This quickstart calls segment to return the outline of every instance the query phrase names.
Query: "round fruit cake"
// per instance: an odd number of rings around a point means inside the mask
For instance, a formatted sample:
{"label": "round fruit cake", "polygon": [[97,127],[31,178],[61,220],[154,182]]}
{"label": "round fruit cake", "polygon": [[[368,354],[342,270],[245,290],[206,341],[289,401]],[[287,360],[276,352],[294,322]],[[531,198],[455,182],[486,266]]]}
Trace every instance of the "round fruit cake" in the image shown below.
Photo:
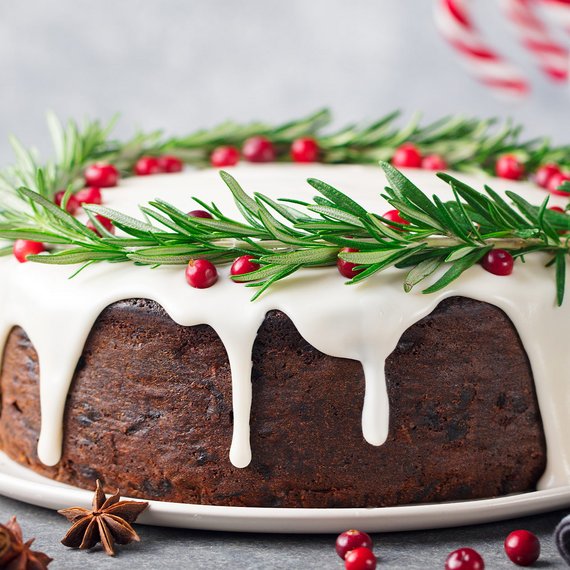
{"label": "round fruit cake", "polygon": [[[282,507],[374,507],[490,497],[570,484],[570,389],[568,385],[570,304],[555,305],[554,267],[545,267],[545,257],[539,252],[516,264],[508,278],[475,264],[438,293],[404,292],[401,269],[390,268],[348,287],[336,267],[311,267],[277,282],[253,302],[253,290],[229,279],[230,269],[220,265],[217,282],[207,289],[189,287],[179,266],[146,267],[128,263],[95,263],[69,280],[72,268],[0,258],[0,338],[4,345],[1,378],[0,446],[10,458],[50,478],[91,489],[97,479],[129,496],[168,501],[218,505]],[[329,182],[371,211],[382,213],[391,207],[379,196],[388,182],[379,166],[313,165],[238,166],[231,172],[247,192],[310,202],[315,191],[305,182],[308,176]],[[129,179],[103,192],[104,206],[141,219],[138,206],[159,197],[184,212],[195,209],[194,196],[213,203],[227,215],[237,217],[240,213],[218,173],[214,169]],[[453,200],[451,187],[430,173],[412,169],[404,171],[426,194]],[[532,184],[494,180],[490,184],[500,193],[509,187],[534,205],[541,202],[545,193]],[[482,186],[483,178],[465,177],[473,186]],[[565,204],[564,198],[553,197],[552,203]]]}

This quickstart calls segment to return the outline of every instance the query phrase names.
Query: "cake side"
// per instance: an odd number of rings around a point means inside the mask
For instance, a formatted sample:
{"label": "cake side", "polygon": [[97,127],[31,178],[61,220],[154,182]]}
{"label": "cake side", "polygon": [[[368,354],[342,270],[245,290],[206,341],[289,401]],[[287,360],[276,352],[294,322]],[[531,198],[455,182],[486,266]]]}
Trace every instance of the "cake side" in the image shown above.
{"label": "cake side", "polygon": [[387,443],[377,447],[364,442],[360,423],[365,380],[360,362],[324,355],[304,340],[284,312],[270,311],[259,331],[253,352],[251,434],[252,462],[245,470],[234,467],[227,458],[232,435],[231,375],[225,349],[213,329],[205,325],[183,327],[174,323],[157,303],[144,300],[121,301],[105,309],[97,319],[83,351],[66,404],[62,461],[52,469],[37,459],[36,448],[40,425],[37,356],[22,328],[13,330],[6,345],[0,382],[2,393],[0,440],[7,455],[41,473],[87,489],[99,477],[109,489],[118,487],[124,495],[171,501],[223,505],[301,507],[366,507],[488,497],[533,489],[545,466],[546,450],[530,366],[516,330],[503,312],[495,306],[465,298],[453,298],[443,301],[432,313],[408,329],[385,364],[390,410],[390,428]]}

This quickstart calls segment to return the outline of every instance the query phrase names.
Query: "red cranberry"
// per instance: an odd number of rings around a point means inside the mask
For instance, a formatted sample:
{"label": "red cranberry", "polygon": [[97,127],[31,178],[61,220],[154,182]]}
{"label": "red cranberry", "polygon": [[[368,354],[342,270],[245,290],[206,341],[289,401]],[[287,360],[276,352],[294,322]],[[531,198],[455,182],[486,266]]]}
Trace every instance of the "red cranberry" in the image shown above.
{"label": "red cranberry", "polygon": [[421,165],[423,169],[438,171],[445,170],[447,167],[447,163],[441,155],[435,154],[426,155],[422,160]]}
{"label": "red cranberry", "polygon": [[554,174],[558,174],[561,172],[560,167],[556,164],[552,163],[548,163],[539,167],[535,175],[535,180],[536,184],[543,188],[548,188],[549,181]]}
{"label": "red cranberry", "polygon": [[[341,275],[348,278],[352,278],[357,275],[363,271],[363,269],[355,269],[359,264],[352,263],[344,260],[339,257],[337,260],[337,268]],[[358,252],[358,249],[348,247],[344,247],[338,252]]]}
{"label": "red cranberry", "polygon": [[45,251],[44,243],[21,239],[19,239],[14,242],[13,249],[13,253],[16,258],[20,263],[24,263],[28,261],[27,259],[28,255],[37,255]]}
{"label": "red cranberry", "polygon": [[[385,212],[382,216],[384,218],[397,223],[409,226],[410,222],[402,218],[399,211],[395,209]],[[401,229],[394,226],[390,226],[391,228],[396,230]]]}
{"label": "red cranberry", "polygon": [[210,162],[213,167],[222,167],[233,166],[238,163],[240,158],[240,154],[238,149],[232,146],[220,146],[215,149],[211,154],[210,158]]}
{"label": "red cranberry", "polygon": [[561,213],[565,213],[565,210],[562,208],[558,206],[554,206],[547,208],[552,211]]}
{"label": "red cranberry", "polygon": [[[71,215],[75,214],[80,207],[80,203],[75,195],[70,195],[67,202],[66,207],[66,211]],[[63,198],[65,194],[65,191],[58,191],[54,196],[54,201],[58,207],[62,207]]]}
{"label": "red cranberry", "polygon": [[503,276],[510,275],[513,270],[514,260],[512,255],[508,251],[501,249],[493,249],[486,253],[482,260],[482,265],[484,269],[493,274]]}
{"label": "red cranberry", "polygon": [[422,156],[418,148],[413,143],[405,143],[396,149],[392,159],[392,164],[396,167],[400,168],[405,167],[409,167],[420,168],[422,165]]}
{"label": "red cranberry", "polygon": [[195,210],[188,212],[188,216],[192,217],[203,218],[207,218],[212,219],[213,217],[210,213],[204,210]]}
{"label": "red cranberry", "polygon": [[97,162],[87,167],[84,174],[86,186],[94,186],[100,188],[112,187],[117,185],[119,177],[119,173],[115,166],[102,162]]}
{"label": "red cranberry", "polygon": [[372,542],[371,538],[367,533],[357,530],[351,529],[340,534],[336,540],[336,553],[344,560],[347,554],[347,553],[357,548],[362,547],[370,549],[372,548]]}
{"label": "red cranberry", "polygon": [[245,141],[242,148],[242,153],[245,159],[251,162],[255,162],[259,163],[266,162],[271,162],[275,160],[276,154],[275,148],[272,142],[264,136],[253,136]]}
{"label": "red cranberry", "polygon": [[86,204],[93,204],[102,205],[102,197],[101,190],[96,187],[87,187],[78,191],[75,195],[76,198],[81,205]]}
{"label": "red cranberry", "polygon": [[[100,224],[109,232],[114,234],[115,228],[111,220],[101,215],[97,214],[96,213],[95,217]],[[94,224],[89,220],[86,225],[89,229],[96,233],[100,237],[102,237],[101,234]]]}
{"label": "red cranberry", "polygon": [[318,144],[315,139],[308,137],[296,139],[292,144],[291,149],[291,157],[294,162],[303,163],[309,163],[316,162],[318,159],[320,150]]}
{"label": "red cranberry", "polygon": [[259,269],[260,265],[251,261],[256,256],[250,255],[242,255],[234,260],[231,267],[230,271],[231,275],[241,275],[255,271]]}
{"label": "red cranberry", "polygon": [[450,553],[447,558],[445,564],[445,570],[484,570],[484,563],[483,559],[479,553],[473,549],[469,548],[461,548]]}
{"label": "red cranberry", "polygon": [[345,570],[374,570],[376,567],[377,560],[375,555],[369,548],[363,547],[359,547],[347,553],[345,560]]}
{"label": "red cranberry", "polygon": [[189,261],[189,262],[185,272],[186,279],[189,285],[195,288],[202,289],[211,287],[217,280],[218,276],[216,268],[211,262],[205,259],[197,259]]}
{"label": "red cranberry", "polygon": [[520,180],[524,174],[524,167],[518,158],[512,155],[504,155],[499,157],[496,163],[495,168],[496,175],[501,178],[513,180]]}
{"label": "red cranberry", "polygon": [[158,157],[158,161],[160,172],[167,173],[173,173],[182,172],[184,164],[182,160],[176,156],[170,155],[162,155],[164,156]]}
{"label": "red cranberry", "polygon": [[162,172],[162,171],[158,157],[148,156],[144,156],[138,159],[134,167],[134,171],[137,176],[144,176],[157,174]]}
{"label": "red cranberry", "polygon": [[526,530],[517,530],[510,533],[507,537],[504,544],[505,551],[509,559],[514,563],[520,566],[529,566],[538,560],[540,553],[540,543],[535,534]]}
{"label": "red cranberry", "polygon": [[562,190],[558,189],[563,183],[570,180],[570,175],[560,172],[552,175],[548,183],[547,188],[552,194],[570,197],[570,193]]}

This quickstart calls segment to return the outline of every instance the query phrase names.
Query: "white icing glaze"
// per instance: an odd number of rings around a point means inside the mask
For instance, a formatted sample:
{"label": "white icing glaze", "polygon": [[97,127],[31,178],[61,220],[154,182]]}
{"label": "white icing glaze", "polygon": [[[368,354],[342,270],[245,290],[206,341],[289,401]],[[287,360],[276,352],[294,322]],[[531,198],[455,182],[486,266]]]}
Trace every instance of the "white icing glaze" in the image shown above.
{"label": "white icing glaze", "polygon": [[[182,267],[143,268],[128,264],[97,264],[68,280],[73,268],[19,263],[13,258],[0,259],[0,348],[14,325],[22,325],[37,350],[41,372],[41,431],[38,447],[39,458],[49,466],[60,461],[64,405],[74,370],[94,321],[106,306],[121,299],[146,298],[159,302],[175,322],[187,326],[205,323],[213,327],[226,348],[231,368],[234,426],[229,458],[236,467],[245,467],[250,463],[251,354],[257,331],[269,309],[280,309],[290,317],[302,336],[320,351],[330,355],[360,360],[366,379],[362,419],[363,436],[371,445],[381,445],[388,437],[389,409],[383,364],[406,329],[431,312],[444,298],[457,295],[485,301],[502,309],[515,324],[531,363],[547,443],[548,461],[539,488],[548,488],[570,484],[570,386],[567,372],[570,368],[570,352],[566,347],[570,324],[570,299],[560,308],[556,307],[553,270],[544,268],[544,259],[539,255],[529,256],[526,264],[516,263],[514,274],[507,278],[494,276],[477,266],[466,272],[446,290],[427,296],[418,290],[406,295],[402,288],[402,273],[394,269],[373,276],[357,286],[347,287],[334,268],[305,270],[277,284],[255,303],[250,302],[252,290],[229,280],[227,268],[220,268],[220,280],[209,290],[194,290],[186,284]],[[259,165],[234,168],[234,173],[247,192],[261,191],[271,196],[309,199],[316,193],[304,181],[308,176],[319,178],[339,187],[373,211],[382,212],[389,208],[379,196],[386,180],[378,167],[306,165]],[[137,206],[159,196],[186,211],[196,208],[191,196],[213,201],[226,213],[239,216],[230,194],[215,170],[130,179],[104,192],[105,205],[139,217]],[[448,187],[431,173],[410,170],[408,174],[423,190],[450,198]],[[528,184],[495,180],[492,185],[500,191],[513,187],[530,201],[539,204],[545,193]],[[480,188],[483,181],[462,177]],[[553,196],[552,203],[562,205],[564,200]]]}

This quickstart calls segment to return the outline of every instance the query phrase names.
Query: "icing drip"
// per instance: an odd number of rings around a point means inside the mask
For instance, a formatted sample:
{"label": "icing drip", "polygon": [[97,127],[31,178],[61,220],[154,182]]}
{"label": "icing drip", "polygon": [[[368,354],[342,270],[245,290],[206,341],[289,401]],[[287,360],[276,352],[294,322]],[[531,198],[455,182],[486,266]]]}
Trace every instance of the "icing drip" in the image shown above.
{"label": "icing drip", "polygon": [[[169,266],[153,269],[126,264],[97,264],[68,280],[73,268],[17,263],[13,258],[0,259],[0,347],[15,324],[23,327],[37,351],[40,365],[41,431],[38,447],[40,461],[54,466],[61,457],[63,415],[67,392],[87,337],[100,312],[111,303],[127,298],[147,298],[158,302],[176,323],[185,326],[207,324],[213,327],[226,348],[232,373],[233,435],[228,459],[237,467],[245,467],[251,462],[250,431],[252,347],[267,311],[279,309],[289,316],[303,337],[318,350],[329,355],[361,361],[365,376],[365,395],[362,411],[362,434],[369,444],[379,446],[387,439],[390,415],[383,365],[406,329],[431,312],[445,297],[464,296],[490,303],[505,311],[517,329],[531,363],[547,443],[548,461],[539,488],[548,488],[570,484],[570,378],[570,352],[566,347],[570,324],[570,299],[560,308],[556,308],[553,270],[545,268],[542,256],[529,256],[525,265],[518,263],[510,277],[495,277],[478,266],[470,269],[447,289],[433,295],[422,295],[420,290],[405,294],[402,287],[402,272],[394,269],[375,275],[357,286],[347,287],[335,268],[305,270],[276,285],[256,302],[250,302],[252,290],[229,280],[227,268],[221,268],[218,284],[207,290],[195,290],[186,285],[182,268]],[[307,200],[315,193],[304,181],[309,176],[320,178],[342,189],[371,209],[380,213],[390,208],[378,196],[386,182],[379,168],[354,166],[292,165],[239,167],[235,174],[246,190]],[[230,194],[214,170],[127,180],[118,188],[104,191],[105,204],[137,217],[137,205],[160,196],[186,211],[194,208],[190,196],[197,195],[206,200],[214,200],[225,213],[238,216]],[[449,199],[448,187],[429,173],[411,170],[410,177],[426,191]],[[528,200],[539,204],[545,193],[529,185],[496,180],[492,185],[498,190],[513,188]],[[552,202],[561,204],[565,201],[554,197]],[[471,182],[479,187],[483,184],[476,179]]]}

